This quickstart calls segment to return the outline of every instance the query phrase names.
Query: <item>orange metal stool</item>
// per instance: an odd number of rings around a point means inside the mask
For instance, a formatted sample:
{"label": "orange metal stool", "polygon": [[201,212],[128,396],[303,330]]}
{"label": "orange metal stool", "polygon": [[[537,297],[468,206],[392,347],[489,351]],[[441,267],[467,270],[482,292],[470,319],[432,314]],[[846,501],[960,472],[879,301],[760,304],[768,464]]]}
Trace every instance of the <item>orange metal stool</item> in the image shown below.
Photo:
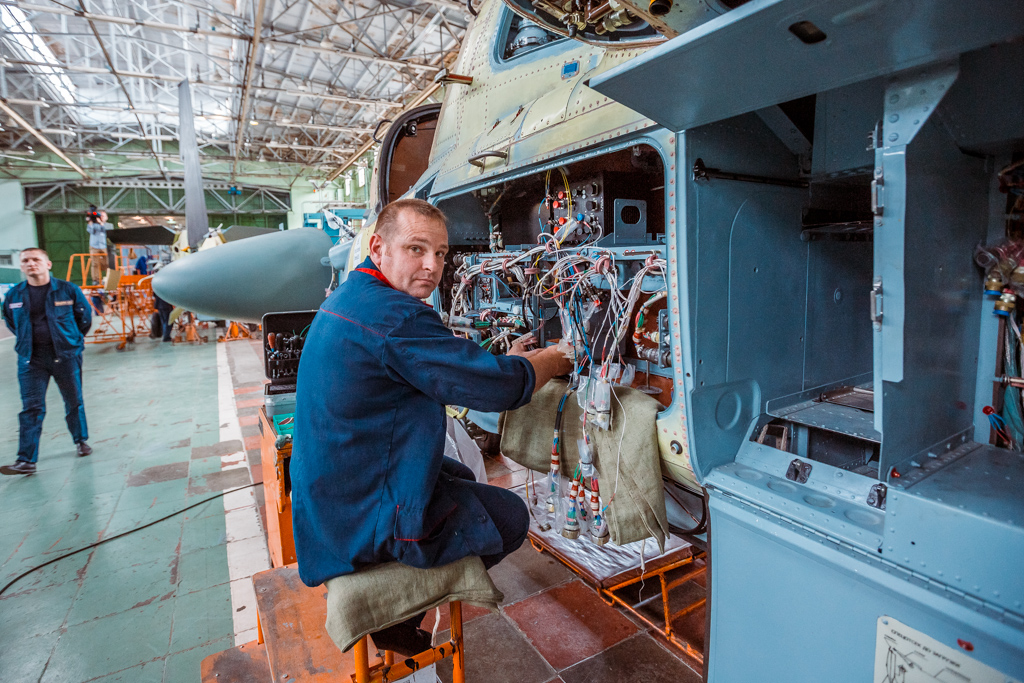
{"label": "orange metal stool", "polygon": [[453,661],[453,683],[465,683],[465,659],[463,645],[463,626],[461,604],[458,600],[449,603],[451,637],[449,641],[417,655],[395,663],[393,652],[385,652],[384,662],[371,668],[369,664],[369,636],[365,636],[354,645],[355,673],[352,678],[357,683],[382,683],[386,681],[395,681],[410,675],[423,667],[450,657]]}

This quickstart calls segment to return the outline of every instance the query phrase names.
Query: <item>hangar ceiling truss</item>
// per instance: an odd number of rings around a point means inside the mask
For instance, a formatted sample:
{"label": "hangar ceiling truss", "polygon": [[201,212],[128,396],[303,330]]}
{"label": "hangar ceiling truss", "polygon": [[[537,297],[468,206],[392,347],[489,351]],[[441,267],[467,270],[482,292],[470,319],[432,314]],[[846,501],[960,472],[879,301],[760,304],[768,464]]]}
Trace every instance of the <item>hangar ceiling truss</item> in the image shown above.
{"label": "hangar ceiling truss", "polygon": [[[152,174],[167,181],[182,173],[177,151],[178,128],[177,83],[189,80],[205,178],[224,180],[295,177],[308,173],[327,175],[364,145],[378,122],[431,88],[434,75],[458,52],[469,18],[464,4],[448,0],[71,0],[0,0],[0,176],[28,180],[59,177],[91,179]],[[62,152],[50,154],[42,137]]]}
{"label": "hangar ceiling truss", "polygon": [[[65,181],[50,183],[33,183],[25,185],[26,209],[37,214],[83,213],[90,205],[102,206],[112,214],[179,215],[184,212],[184,185],[181,180],[142,179],[91,182]],[[206,183],[204,189],[207,210],[213,213],[280,214],[291,210],[290,194],[286,191],[251,185],[230,185],[223,183]]]}

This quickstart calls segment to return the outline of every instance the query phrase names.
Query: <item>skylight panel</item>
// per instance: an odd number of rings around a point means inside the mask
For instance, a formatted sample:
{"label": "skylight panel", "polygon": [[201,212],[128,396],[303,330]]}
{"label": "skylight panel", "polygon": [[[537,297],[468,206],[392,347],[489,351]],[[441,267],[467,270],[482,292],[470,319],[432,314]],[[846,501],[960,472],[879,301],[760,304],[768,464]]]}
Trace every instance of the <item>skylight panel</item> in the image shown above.
{"label": "skylight panel", "polygon": [[43,81],[57,98],[67,103],[74,103],[76,99],[76,87],[60,67],[60,63],[42,38],[30,23],[22,9],[8,5],[0,6],[0,21],[5,29],[6,37],[13,49],[27,61],[49,64],[54,66],[33,66],[28,68],[44,77]]}

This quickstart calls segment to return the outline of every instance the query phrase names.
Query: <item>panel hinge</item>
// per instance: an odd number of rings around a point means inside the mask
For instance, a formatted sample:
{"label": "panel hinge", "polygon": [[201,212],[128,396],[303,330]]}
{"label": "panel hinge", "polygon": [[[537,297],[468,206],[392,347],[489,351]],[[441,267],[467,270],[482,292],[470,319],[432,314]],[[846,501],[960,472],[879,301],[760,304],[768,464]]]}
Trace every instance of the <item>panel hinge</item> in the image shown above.
{"label": "panel hinge", "polygon": [[871,315],[871,319],[876,330],[880,330],[884,313],[883,306],[883,289],[882,278],[879,276],[874,279],[870,295]]}
{"label": "panel hinge", "polygon": [[877,167],[874,172],[874,176],[871,182],[871,209],[874,216],[878,217],[883,216],[885,203],[884,182],[883,172],[881,167]]}

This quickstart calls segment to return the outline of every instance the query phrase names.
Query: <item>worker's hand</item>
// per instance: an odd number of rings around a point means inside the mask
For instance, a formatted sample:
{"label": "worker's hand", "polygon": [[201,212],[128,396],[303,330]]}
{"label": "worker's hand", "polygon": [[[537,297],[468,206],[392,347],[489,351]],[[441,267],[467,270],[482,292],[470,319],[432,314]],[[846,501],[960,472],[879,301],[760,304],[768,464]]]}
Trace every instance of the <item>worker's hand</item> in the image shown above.
{"label": "worker's hand", "polygon": [[542,349],[537,353],[550,356],[554,376],[558,376],[570,374],[573,370],[575,365],[574,360],[563,351],[560,344]]}
{"label": "worker's hand", "polygon": [[529,349],[536,344],[536,337],[532,331],[518,338],[511,346],[507,355],[527,357],[534,352]]}
{"label": "worker's hand", "polygon": [[554,377],[568,374],[572,371],[574,366],[573,362],[560,351],[557,346],[550,346],[527,353],[523,356],[533,366],[535,377],[534,393]]}

